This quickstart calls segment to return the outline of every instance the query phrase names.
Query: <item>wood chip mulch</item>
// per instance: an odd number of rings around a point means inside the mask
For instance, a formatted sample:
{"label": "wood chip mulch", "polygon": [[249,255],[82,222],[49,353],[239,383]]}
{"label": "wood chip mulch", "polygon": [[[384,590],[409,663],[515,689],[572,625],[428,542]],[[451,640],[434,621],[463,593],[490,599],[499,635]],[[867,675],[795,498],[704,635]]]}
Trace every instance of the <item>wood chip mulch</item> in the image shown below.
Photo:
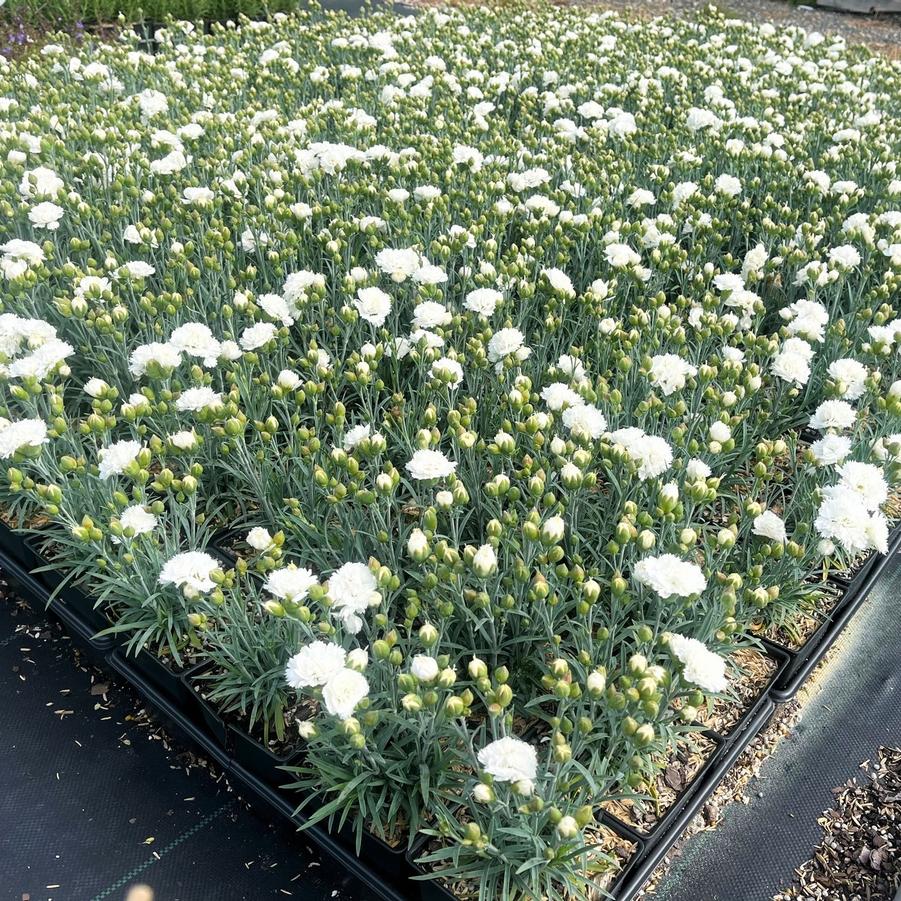
{"label": "wood chip mulch", "polygon": [[798,869],[796,883],[774,897],[775,901],[894,901],[901,886],[901,748],[883,748],[879,750],[876,761],[863,764],[862,769],[871,776],[869,783],[859,784],[856,778],[835,790],[837,804],[819,819],[825,835],[811,858]]}

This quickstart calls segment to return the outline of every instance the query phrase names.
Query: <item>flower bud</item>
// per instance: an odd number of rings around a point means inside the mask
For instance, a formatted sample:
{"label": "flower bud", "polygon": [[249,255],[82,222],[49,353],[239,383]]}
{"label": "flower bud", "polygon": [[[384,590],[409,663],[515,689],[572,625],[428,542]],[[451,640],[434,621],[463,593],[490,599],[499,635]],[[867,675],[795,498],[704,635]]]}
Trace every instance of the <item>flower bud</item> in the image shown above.
{"label": "flower bud", "polygon": [[477,680],[487,678],[488,672],[487,665],[479,658],[474,657],[469,663],[467,668],[470,676],[473,680]]}
{"label": "flower bud", "polygon": [[426,622],[420,629],[418,634],[420,640],[425,647],[428,648],[432,646],[437,642],[439,635],[438,630],[432,625]]}
{"label": "flower bud", "polygon": [[409,555],[415,562],[422,563],[428,558],[430,551],[428,540],[424,532],[420,529],[416,528],[411,533],[408,539],[407,548]]}
{"label": "flower bud", "polygon": [[479,547],[474,556],[472,562],[473,569],[478,576],[485,579],[497,571],[497,559],[494,548],[489,544],[484,544]]}
{"label": "flower bud", "polygon": [[408,693],[401,699],[401,703],[405,711],[412,713],[416,713],[421,711],[423,707],[423,700],[417,693]]}
{"label": "flower bud", "polygon": [[565,524],[563,518],[559,515],[548,518],[541,526],[540,537],[543,544],[549,546],[559,543],[563,538],[565,534]]}
{"label": "flower bud", "polygon": [[606,686],[606,673],[601,670],[597,670],[589,673],[586,682],[586,687],[590,695],[594,698],[600,698],[604,693]]}

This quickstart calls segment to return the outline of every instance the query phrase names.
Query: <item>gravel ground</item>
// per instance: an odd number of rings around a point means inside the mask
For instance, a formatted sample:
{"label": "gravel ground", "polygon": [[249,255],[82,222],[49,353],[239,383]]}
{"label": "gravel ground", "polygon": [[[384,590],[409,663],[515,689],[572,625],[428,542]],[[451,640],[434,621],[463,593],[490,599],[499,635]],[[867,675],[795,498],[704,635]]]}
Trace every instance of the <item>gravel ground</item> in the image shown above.
{"label": "gravel ground", "polygon": [[[726,16],[746,19],[757,22],[769,21],[777,25],[790,25],[827,34],[840,34],[851,44],[864,44],[895,59],[901,59],[901,14],[864,15],[819,9],[804,5],[793,5],[785,0],[719,0],[714,5]],[[580,5],[612,9],[624,14],[645,17],[668,15],[691,17],[710,5],[709,0],[574,0]]]}

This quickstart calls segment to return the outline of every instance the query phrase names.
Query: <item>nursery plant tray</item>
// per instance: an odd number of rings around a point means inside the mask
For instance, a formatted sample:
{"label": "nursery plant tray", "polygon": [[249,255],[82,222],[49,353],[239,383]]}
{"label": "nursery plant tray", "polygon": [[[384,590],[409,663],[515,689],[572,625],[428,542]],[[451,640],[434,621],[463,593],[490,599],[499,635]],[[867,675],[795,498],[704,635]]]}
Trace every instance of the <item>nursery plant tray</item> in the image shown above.
{"label": "nursery plant tray", "polygon": [[803,683],[823,658],[868,595],[888,563],[901,547],[901,525],[896,525],[890,533],[888,554],[884,555],[872,554],[856,572],[850,580],[836,579],[832,583],[843,591],[842,596],[825,620],[798,650],[793,650],[767,639],[761,639],[766,646],[780,650],[788,656],[789,661],[770,693],[772,700],[777,703],[783,703],[793,698]]}
{"label": "nursery plant tray", "polygon": [[[0,525],[0,567],[26,598],[54,612],[82,648],[128,681],[175,730],[217,763],[247,797],[300,827],[307,818],[295,812],[297,798],[278,786],[281,780],[268,769],[270,761],[256,755],[255,750],[246,746],[239,751],[237,735],[196,692],[196,676],[203,671],[201,666],[174,673],[146,651],[136,656],[127,654],[112,636],[97,637],[95,628],[85,620],[93,605],[67,605],[63,592],[52,600],[52,581],[31,570],[41,566],[40,557],[8,527]],[[763,638],[760,646],[778,664],[768,683],[746,708],[726,736],[709,729],[702,732],[716,747],[660,819],[644,832],[603,811],[598,821],[634,847],[633,853],[610,887],[610,896],[617,901],[631,901],[737,759],[770,718],[777,704],[792,697],[858,608],[901,543],[901,527],[895,527],[890,537],[889,555],[868,560],[848,583],[837,583],[844,593],[828,621],[796,652]],[[455,899],[438,880],[412,880],[424,872],[414,861],[422,852],[424,841],[410,852],[392,848],[376,838],[364,842],[358,857],[353,839],[346,829],[333,836],[320,823],[305,830],[305,835],[333,859],[363,881],[376,898],[392,901]],[[277,763],[276,755],[266,752]]]}

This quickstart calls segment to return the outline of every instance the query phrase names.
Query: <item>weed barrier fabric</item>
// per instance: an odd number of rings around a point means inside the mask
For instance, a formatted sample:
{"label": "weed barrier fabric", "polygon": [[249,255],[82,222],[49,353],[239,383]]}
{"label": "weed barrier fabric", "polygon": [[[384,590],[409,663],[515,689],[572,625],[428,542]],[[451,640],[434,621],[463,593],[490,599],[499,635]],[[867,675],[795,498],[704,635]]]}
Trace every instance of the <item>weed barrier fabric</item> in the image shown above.
{"label": "weed barrier fabric", "polygon": [[0,896],[58,901],[122,901],[127,886],[139,881],[151,885],[160,901],[213,901],[227,884],[229,901],[258,901],[291,897],[305,901],[363,901],[371,896],[366,889],[346,874],[310,853],[291,826],[271,817],[266,824],[246,811],[224,781],[214,782],[202,767],[186,768],[145,718],[135,716],[138,699],[118,682],[102,694],[93,692],[106,678],[95,670],[74,666],[71,634],[49,625],[42,604],[30,608],[0,599],[0,675],[5,711],[0,730],[0,786],[8,819],[0,844]]}
{"label": "weed barrier fabric", "polygon": [[727,806],[717,829],[693,836],[654,894],[655,901],[768,901],[774,893],[792,884],[794,869],[807,859],[823,834],[816,819],[834,804],[833,790],[852,777],[865,778],[858,768],[864,760],[871,759],[880,745],[897,745],[901,736],[901,704],[897,703],[901,684],[901,630],[899,626],[898,598],[901,593],[901,569],[895,556],[836,646],[836,651],[803,704],[801,721],[793,734],[764,765],[750,792],[750,803]]}

